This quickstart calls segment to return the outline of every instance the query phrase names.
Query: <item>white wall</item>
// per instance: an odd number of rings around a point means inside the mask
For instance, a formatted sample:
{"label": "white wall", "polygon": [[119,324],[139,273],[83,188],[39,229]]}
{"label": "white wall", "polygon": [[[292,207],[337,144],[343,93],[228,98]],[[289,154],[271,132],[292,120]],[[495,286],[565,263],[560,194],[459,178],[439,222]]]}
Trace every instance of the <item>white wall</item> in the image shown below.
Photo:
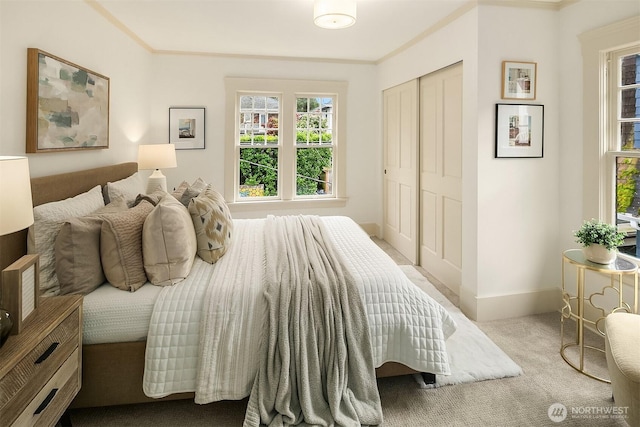
{"label": "white wall", "polygon": [[[487,5],[478,6],[400,54],[379,65],[379,91],[433,71],[460,60],[464,62],[463,159],[463,274],[460,294],[462,308],[469,316],[483,320],[550,310],[559,300],[558,288],[561,280],[561,252],[569,246],[574,248],[572,232],[581,222],[581,127],[582,123],[581,84],[581,59],[577,36],[580,32],[638,13],[638,1],[593,1],[585,0],[559,11],[543,8],[502,7]],[[501,100],[501,64],[502,60],[531,61],[538,63],[538,99],[522,103],[543,104],[545,108],[544,157],[540,159],[494,159],[495,129],[495,103],[517,103]]]}
{"label": "white wall", "polygon": [[[558,247],[560,203],[558,180],[560,168],[559,143],[558,50],[557,39],[558,25],[557,12],[546,9],[527,9],[507,7],[481,6],[479,12],[478,118],[478,247],[492,250],[478,250],[477,303],[479,317],[489,316],[494,307],[490,299],[499,296],[535,295],[557,286],[560,269],[560,253],[554,249]],[[495,144],[495,119],[497,103],[544,104],[544,127],[543,158],[494,158]],[[537,62],[537,100],[520,102],[501,100],[501,65],[503,60]]]}
{"label": "white wall", "polygon": [[[586,208],[583,203],[583,144],[583,112],[585,108],[598,108],[593,105],[584,105],[582,96],[583,88],[583,64],[582,49],[578,36],[584,32],[608,25],[629,17],[640,15],[640,2],[633,0],[611,1],[595,1],[591,0],[576,3],[560,11],[561,27],[559,33],[559,40],[562,54],[558,59],[560,102],[563,124],[560,128],[560,153],[562,165],[572,166],[561,168],[559,180],[562,198],[560,219],[563,232],[560,243],[560,248],[575,248],[579,247],[570,231],[578,229],[583,221],[596,217],[598,213]],[[597,198],[597,190],[593,189],[594,197]],[[594,169],[593,174],[598,174]]]}
{"label": "white wall", "polygon": [[343,208],[319,208],[306,211],[270,211],[234,212],[234,218],[263,217],[267,214],[308,213],[324,215],[346,215],[361,223],[381,224],[382,212],[381,208],[382,196],[380,192],[381,168],[381,142],[376,119],[379,115],[378,95],[375,89],[375,66],[337,63],[230,58],[187,55],[162,55],[153,56],[153,88],[150,99],[151,111],[151,139],[155,142],[166,142],[168,135],[168,107],[202,106],[206,108],[205,150],[181,150],[177,152],[178,168],[164,171],[169,187],[178,185],[182,180],[192,181],[199,176],[212,183],[222,191],[224,187],[224,175],[225,77],[248,77],[348,81],[347,118],[347,205]]}
{"label": "white wall", "polygon": [[0,104],[0,155],[25,155],[27,47],[37,48],[110,78],[110,145],[108,149],[51,153],[28,154],[31,173],[34,177],[128,161],[135,161],[137,156],[137,143],[146,139],[149,128],[149,103],[151,54],[142,48],[108,22],[86,3],[77,1],[24,1],[2,0],[0,4]]}

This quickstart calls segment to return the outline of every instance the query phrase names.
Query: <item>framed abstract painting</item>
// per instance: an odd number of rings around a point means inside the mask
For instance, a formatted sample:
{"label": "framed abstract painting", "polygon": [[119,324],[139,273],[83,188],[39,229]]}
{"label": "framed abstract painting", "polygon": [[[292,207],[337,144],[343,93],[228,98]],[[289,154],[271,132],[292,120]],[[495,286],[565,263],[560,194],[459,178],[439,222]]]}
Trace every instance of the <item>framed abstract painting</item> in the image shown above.
{"label": "framed abstract painting", "polygon": [[91,149],[103,149],[109,147],[109,109],[110,81],[107,77],[35,48],[29,48],[27,54],[27,106],[26,153],[33,153]]}

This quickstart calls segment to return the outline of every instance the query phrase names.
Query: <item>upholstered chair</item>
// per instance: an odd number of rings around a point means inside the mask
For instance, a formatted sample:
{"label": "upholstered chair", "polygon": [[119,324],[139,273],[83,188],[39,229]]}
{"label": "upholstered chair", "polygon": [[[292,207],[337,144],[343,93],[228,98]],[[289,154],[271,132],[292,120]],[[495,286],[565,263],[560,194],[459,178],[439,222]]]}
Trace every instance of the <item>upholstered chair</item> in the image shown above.
{"label": "upholstered chair", "polygon": [[640,315],[625,313],[613,313],[606,317],[606,333],[605,340],[607,364],[610,376],[614,401],[617,407],[626,407],[627,415],[626,421],[631,426],[640,426]]}

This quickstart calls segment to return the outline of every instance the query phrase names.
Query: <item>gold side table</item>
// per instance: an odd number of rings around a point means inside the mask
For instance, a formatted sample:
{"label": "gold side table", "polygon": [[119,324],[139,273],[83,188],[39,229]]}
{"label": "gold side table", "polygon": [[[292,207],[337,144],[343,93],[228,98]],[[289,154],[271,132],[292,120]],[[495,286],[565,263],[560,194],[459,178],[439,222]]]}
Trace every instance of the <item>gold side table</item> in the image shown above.
{"label": "gold side table", "polygon": [[[560,353],[565,362],[578,371],[587,376],[603,382],[610,383],[608,379],[599,377],[587,371],[584,361],[585,349],[589,349],[604,352],[604,349],[584,344],[584,328],[586,323],[592,325],[599,334],[604,336],[603,322],[607,314],[619,311],[638,313],[638,265],[620,257],[610,264],[598,264],[587,260],[581,249],[573,249],[563,252],[562,275],[562,292],[563,304],[561,320],[561,346]],[[610,276],[610,283],[598,292],[585,296],[585,273],[586,269]],[[607,288],[613,289],[618,295],[618,305],[608,313],[602,308],[594,305],[592,298],[597,295],[603,295]],[[576,267],[576,293],[572,296],[565,287],[565,267],[567,263]],[[631,276],[634,284],[634,292],[633,307],[623,299],[623,280],[625,276]],[[576,320],[577,330],[575,342],[569,342],[565,344],[564,331],[564,323],[566,319]],[[585,318],[585,301],[593,308],[600,311],[600,316],[594,321]],[[579,351],[579,359],[577,364],[571,361],[565,353],[566,348],[577,346]],[[575,312],[573,311],[571,301],[575,301]]]}

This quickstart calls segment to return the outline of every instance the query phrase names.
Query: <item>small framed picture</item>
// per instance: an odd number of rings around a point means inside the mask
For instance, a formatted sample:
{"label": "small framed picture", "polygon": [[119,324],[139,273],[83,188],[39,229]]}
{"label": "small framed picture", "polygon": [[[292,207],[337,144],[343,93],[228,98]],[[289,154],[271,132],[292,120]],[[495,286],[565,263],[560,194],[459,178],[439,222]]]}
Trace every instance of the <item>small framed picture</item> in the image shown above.
{"label": "small framed picture", "polygon": [[544,105],[519,104],[496,104],[496,143],[495,158],[543,157],[544,117]]}
{"label": "small framed picture", "polygon": [[502,78],[502,99],[518,99],[535,100],[537,86],[536,82],[537,76],[537,64],[534,62],[523,62],[503,61]]}
{"label": "small framed picture", "polygon": [[175,149],[205,149],[205,107],[191,108],[181,108],[173,107],[169,109],[169,143],[175,144]]}
{"label": "small framed picture", "polygon": [[2,271],[2,287],[1,292],[3,309],[8,311],[13,320],[13,326],[10,334],[19,334],[31,319],[37,308],[39,303],[39,255],[25,255]]}

